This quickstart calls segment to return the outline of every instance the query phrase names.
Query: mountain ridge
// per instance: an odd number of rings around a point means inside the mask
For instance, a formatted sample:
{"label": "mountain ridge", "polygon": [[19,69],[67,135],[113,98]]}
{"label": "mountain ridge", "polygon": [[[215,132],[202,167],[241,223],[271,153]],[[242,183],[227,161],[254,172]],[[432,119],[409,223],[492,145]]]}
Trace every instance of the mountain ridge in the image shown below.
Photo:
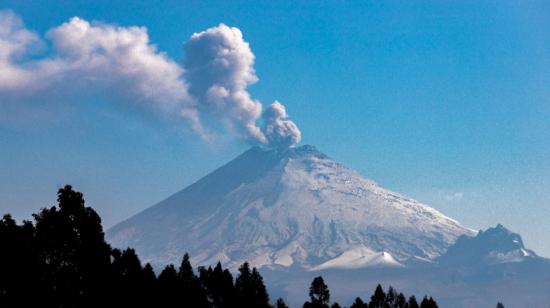
{"label": "mountain ridge", "polygon": [[509,230],[501,224],[497,224],[497,226],[484,230],[480,230],[476,236],[472,237],[464,236],[460,236],[455,243],[448,248],[447,252],[436,260],[442,265],[459,267],[470,266],[480,267],[478,266],[489,265],[528,261],[531,259],[540,258],[535,252],[526,248],[520,235]]}

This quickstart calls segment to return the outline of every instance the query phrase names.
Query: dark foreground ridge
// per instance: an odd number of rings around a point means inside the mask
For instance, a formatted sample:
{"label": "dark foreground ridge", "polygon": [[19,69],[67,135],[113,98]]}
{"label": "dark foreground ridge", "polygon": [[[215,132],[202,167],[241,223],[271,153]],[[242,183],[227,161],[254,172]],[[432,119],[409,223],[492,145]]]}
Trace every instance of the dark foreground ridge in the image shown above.
{"label": "dark foreground ridge", "polygon": [[[189,260],[189,256],[185,254],[179,267],[168,265],[157,276],[149,263],[143,266],[134,250],[130,248],[123,250],[113,249],[105,241],[100,216],[90,207],[86,207],[82,194],[73,190],[71,186],[66,186],[58,191],[58,205],[43,209],[33,216],[34,222],[26,221],[19,225],[7,213],[0,222],[0,307],[199,307],[217,307],[221,308],[244,307],[288,307],[280,297],[272,306],[261,275],[256,268],[251,268],[247,263],[241,264],[235,280],[232,273],[219,263],[213,268],[198,267],[198,275],[194,272]],[[413,295],[408,299],[390,286],[386,293],[379,284],[368,303],[357,297],[351,308],[373,307],[396,308],[437,307],[436,301],[426,295],[419,305]],[[322,277],[315,277],[310,287],[308,300],[302,307],[340,307],[339,303],[331,303],[329,290]]]}

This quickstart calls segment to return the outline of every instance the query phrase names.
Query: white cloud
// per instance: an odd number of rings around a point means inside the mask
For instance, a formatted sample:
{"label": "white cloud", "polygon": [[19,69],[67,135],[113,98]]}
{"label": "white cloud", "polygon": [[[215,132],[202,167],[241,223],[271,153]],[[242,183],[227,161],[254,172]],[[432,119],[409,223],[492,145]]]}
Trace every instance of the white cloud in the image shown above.
{"label": "white cloud", "polygon": [[444,199],[448,201],[459,201],[463,199],[464,195],[462,192],[454,192],[452,193],[445,193],[444,195]]}
{"label": "white cloud", "polygon": [[167,114],[185,118],[192,129],[204,138],[210,137],[202,123],[202,117],[210,117],[224,124],[227,128],[253,143],[291,146],[300,141],[300,133],[296,125],[288,119],[284,106],[277,102],[270,106],[264,115],[265,126],[263,130],[256,124],[262,114],[262,104],[247,91],[247,87],[258,80],[254,70],[255,57],[240,30],[223,24],[192,35],[185,45],[185,59],[182,66],[157,50],[156,46],[150,43],[146,27],[123,27],[87,21],[76,17],[47,32],[46,37],[53,47],[50,55],[37,58],[30,57],[30,52],[47,45],[37,34],[27,29],[19,17],[10,11],[0,11],[0,108],[8,110],[16,105],[27,109],[39,101],[46,105],[49,100],[71,100],[76,92],[109,95],[113,101],[144,105]]}

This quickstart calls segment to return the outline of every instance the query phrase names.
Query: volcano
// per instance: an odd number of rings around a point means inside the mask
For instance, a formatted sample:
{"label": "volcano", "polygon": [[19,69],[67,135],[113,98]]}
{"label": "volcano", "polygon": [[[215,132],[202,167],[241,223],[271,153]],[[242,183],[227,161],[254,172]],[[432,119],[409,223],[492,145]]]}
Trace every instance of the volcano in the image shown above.
{"label": "volcano", "polygon": [[220,261],[227,267],[234,268],[246,261],[257,267],[297,267],[308,270],[333,268],[390,267],[404,266],[412,262],[430,262],[439,256],[462,235],[476,235],[473,231],[426,205],[383,188],[325,155],[312,146],[307,145],[296,148],[272,149],[253,147],[225,165],[179,192],[110,229],[107,238],[116,247],[134,247],[145,261],[155,264],[177,263],[186,251],[190,254],[195,265],[210,265]]}
{"label": "volcano", "polygon": [[550,260],[538,256],[524,246],[520,236],[499,225],[484,231],[475,232],[427,205],[381,187],[371,180],[330,158],[312,146],[305,145],[297,148],[273,149],[253,147],[225,165],[177,193],[108,230],[107,239],[113,246],[121,248],[134,247],[143,261],[151,263],[158,269],[169,263],[178,264],[187,251],[194,266],[208,266],[219,262],[233,270],[246,261],[260,269],[266,280],[271,295],[284,297],[293,306],[300,306],[306,298],[306,290],[313,277],[323,275],[338,301],[349,304],[357,296],[381,283],[385,286],[392,285],[407,293],[421,296],[427,293],[433,295],[443,307],[490,307],[501,301],[514,307],[547,307],[550,297],[546,287],[550,278]]}

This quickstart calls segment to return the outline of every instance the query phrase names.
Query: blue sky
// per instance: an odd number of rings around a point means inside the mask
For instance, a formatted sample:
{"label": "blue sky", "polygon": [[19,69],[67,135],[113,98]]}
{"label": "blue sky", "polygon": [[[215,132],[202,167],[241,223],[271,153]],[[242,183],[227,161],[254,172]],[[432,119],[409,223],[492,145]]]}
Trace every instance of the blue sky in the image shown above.
{"label": "blue sky", "polygon": [[[0,9],[9,9],[22,18],[26,28],[37,32],[46,44],[32,58],[48,57],[53,47],[44,34],[75,16],[108,24],[146,27],[151,42],[170,59],[179,63],[184,58],[183,45],[192,34],[223,23],[240,29],[256,58],[255,68],[259,81],[248,88],[253,97],[262,101],[264,108],[273,100],[280,100],[302,132],[302,144],[310,144],[386,187],[425,202],[466,225],[477,229],[502,224],[523,235],[526,245],[544,256],[550,256],[550,223],[550,90],[550,3],[543,1],[431,1],[410,3],[369,1],[324,1],[320,4],[280,2],[175,2],[99,1],[45,2],[3,0]],[[109,95],[90,94],[83,91],[76,94],[76,103],[41,103],[53,98],[41,97],[28,108],[38,108],[41,112],[26,109],[0,124],[0,211],[14,213],[18,219],[26,218],[40,207],[54,205],[56,188],[68,182],[84,192],[89,204],[98,209],[106,226],[110,226],[184,187],[247,149],[249,143],[225,134],[213,144],[203,141],[183,123],[165,119],[139,107],[111,103]],[[0,114],[9,110],[0,103]]]}

